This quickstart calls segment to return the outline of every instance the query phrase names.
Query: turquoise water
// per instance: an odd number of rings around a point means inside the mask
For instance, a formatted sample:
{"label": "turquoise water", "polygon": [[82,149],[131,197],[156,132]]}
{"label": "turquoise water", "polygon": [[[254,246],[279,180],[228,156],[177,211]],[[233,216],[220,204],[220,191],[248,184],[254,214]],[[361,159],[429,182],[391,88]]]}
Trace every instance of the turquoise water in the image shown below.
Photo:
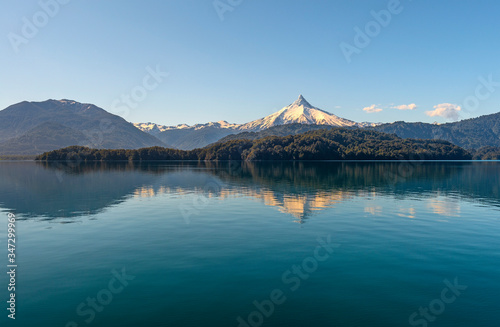
{"label": "turquoise water", "polygon": [[55,164],[47,165],[28,162],[2,162],[0,166],[0,215],[4,217],[0,226],[0,263],[7,272],[7,213],[17,215],[17,267],[16,321],[7,318],[7,274],[1,274],[2,326],[382,326],[498,326],[500,295],[500,162],[271,163],[231,163]]}

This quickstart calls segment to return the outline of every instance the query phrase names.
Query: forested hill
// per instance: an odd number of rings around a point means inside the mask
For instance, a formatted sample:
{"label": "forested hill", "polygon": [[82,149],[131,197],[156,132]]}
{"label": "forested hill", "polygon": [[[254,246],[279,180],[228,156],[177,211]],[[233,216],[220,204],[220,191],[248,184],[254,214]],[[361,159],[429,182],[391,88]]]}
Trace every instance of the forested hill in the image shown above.
{"label": "forested hill", "polygon": [[91,149],[79,146],[70,147],[45,153],[37,157],[37,160],[49,161],[62,160],[102,161],[121,160],[398,160],[402,159],[425,160],[453,160],[472,159],[471,155],[465,150],[446,141],[402,139],[394,135],[369,130],[357,129],[332,129],[311,131],[301,134],[281,137],[273,136],[255,140],[237,140],[214,144],[205,148],[188,151],[158,147],[146,148],[135,150],[107,150]]}

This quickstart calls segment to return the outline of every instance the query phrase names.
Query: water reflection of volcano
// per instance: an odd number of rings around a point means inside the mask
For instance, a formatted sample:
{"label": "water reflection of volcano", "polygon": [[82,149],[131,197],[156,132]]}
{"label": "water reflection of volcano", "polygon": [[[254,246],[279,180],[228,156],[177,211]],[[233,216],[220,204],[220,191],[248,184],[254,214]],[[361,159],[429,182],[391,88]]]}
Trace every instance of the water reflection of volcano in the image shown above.
{"label": "water reflection of volcano", "polygon": [[279,208],[280,211],[286,214],[289,214],[296,218],[296,221],[302,223],[308,218],[316,212],[333,206],[338,203],[352,197],[350,194],[341,192],[331,193],[324,192],[312,193],[307,193],[303,195],[292,194],[286,195],[273,192],[270,190],[259,192],[249,192],[248,196],[253,197],[262,201],[267,205]]}

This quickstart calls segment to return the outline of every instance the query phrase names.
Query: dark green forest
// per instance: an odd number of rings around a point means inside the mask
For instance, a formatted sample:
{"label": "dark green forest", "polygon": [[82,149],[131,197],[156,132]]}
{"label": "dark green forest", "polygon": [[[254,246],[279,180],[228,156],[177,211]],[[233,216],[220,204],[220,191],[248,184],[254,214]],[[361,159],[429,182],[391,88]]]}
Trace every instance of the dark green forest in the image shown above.
{"label": "dark green forest", "polygon": [[201,149],[196,149],[188,151],[158,147],[144,148],[136,150],[117,150],[95,149],[79,146],[73,146],[45,153],[38,156],[35,160],[46,161],[64,160],[79,161],[148,160],[243,160],[247,161],[264,160],[417,160],[455,160],[472,159],[471,154],[465,150],[446,141],[436,140],[423,140],[403,139],[394,135],[368,130],[354,129],[334,129],[332,130],[317,130],[295,135],[290,135],[281,137],[273,136],[255,140],[240,139],[214,144]]}

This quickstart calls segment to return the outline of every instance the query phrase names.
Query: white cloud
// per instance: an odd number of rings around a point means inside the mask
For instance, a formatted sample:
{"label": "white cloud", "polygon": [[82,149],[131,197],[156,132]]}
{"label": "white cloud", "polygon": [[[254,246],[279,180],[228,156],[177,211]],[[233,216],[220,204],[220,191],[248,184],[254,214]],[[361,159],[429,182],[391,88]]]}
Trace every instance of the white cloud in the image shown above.
{"label": "white cloud", "polygon": [[368,113],[377,113],[383,111],[383,109],[379,108],[374,104],[368,107],[363,108],[363,112],[364,111]]}
{"label": "white cloud", "polygon": [[417,106],[415,103],[412,103],[407,105],[402,104],[404,105],[395,106],[391,107],[394,109],[403,110],[414,110],[418,107]]}
{"label": "white cloud", "polygon": [[448,103],[444,103],[434,106],[435,110],[431,111],[426,111],[425,114],[431,117],[442,117],[448,120],[454,120],[454,121],[459,119],[459,112],[461,111],[461,107],[457,105]]}

